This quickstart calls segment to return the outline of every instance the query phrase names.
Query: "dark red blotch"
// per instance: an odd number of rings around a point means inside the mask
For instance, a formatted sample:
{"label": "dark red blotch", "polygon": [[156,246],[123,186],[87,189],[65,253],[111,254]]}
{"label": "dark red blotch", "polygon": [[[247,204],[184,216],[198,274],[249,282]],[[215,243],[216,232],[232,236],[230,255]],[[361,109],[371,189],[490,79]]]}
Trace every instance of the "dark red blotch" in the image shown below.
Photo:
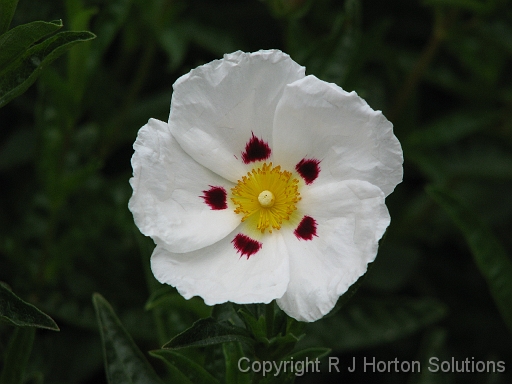
{"label": "dark red blotch", "polygon": [[304,158],[296,165],[295,169],[301,176],[305,181],[307,185],[311,184],[318,176],[320,172],[320,166],[319,168],[320,161],[315,159],[308,159]]}
{"label": "dark red blotch", "polygon": [[251,256],[259,251],[263,244],[243,234],[238,233],[232,241],[231,241],[237,251],[242,256],[246,256],[247,260]]}
{"label": "dark red blotch", "polygon": [[268,143],[258,138],[252,132],[252,136],[245,146],[245,150],[242,154],[242,159],[245,164],[249,164],[249,163],[257,161],[265,160],[269,158],[271,153],[271,150]]}
{"label": "dark red blotch", "polygon": [[316,220],[309,216],[304,216],[298,226],[294,232],[295,236],[299,239],[308,240],[312,240],[313,236],[317,236],[316,232],[317,226]]}
{"label": "dark red blotch", "polygon": [[210,186],[211,187],[209,190],[201,191],[205,194],[201,196],[204,199],[205,203],[209,205],[212,210],[222,210],[227,208],[227,195],[226,191],[223,187],[215,186]]}

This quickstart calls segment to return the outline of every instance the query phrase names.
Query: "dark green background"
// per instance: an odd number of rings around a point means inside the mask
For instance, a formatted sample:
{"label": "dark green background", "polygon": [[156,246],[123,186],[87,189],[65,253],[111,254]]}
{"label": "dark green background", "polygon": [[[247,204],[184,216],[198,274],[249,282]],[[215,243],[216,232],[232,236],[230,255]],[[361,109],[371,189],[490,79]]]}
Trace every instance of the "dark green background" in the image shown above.
{"label": "dark green background", "polygon": [[[131,148],[139,128],[151,117],[167,120],[173,81],[193,68],[236,50],[281,49],[306,68],[307,73],[357,92],[375,109],[380,109],[392,121],[404,151],[404,180],[386,200],[393,220],[380,245],[378,257],[355,296],[337,314],[309,326],[303,345],[331,347],[344,368],[355,357],[426,361],[429,357],[505,361],[506,373],[424,375],[341,373],[305,375],[298,383],[512,383],[512,325],[504,322],[462,231],[425,189],[428,184],[445,191],[471,213],[471,220],[489,226],[508,256],[512,248],[512,8],[509,0],[389,0],[385,1],[297,0],[107,0],[20,1],[11,27],[32,21],[62,19],[66,30],[92,30],[98,38],[78,45],[47,68],[27,92],[0,109],[0,277],[21,297],[51,315],[62,331],[37,331],[27,373],[35,380],[43,374],[45,383],[106,383],[99,333],[90,296],[97,291],[112,303],[121,320],[143,351],[157,348],[210,311],[199,299],[187,302],[170,289],[164,305],[152,311],[143,310],[149,295],[160,288],[147,269],[153,244],[139,233],[128,210]],[[0,351],[4,351],[13,328],[0,324]],[[158,360],[149,360],[164,377],[165,367]]]}

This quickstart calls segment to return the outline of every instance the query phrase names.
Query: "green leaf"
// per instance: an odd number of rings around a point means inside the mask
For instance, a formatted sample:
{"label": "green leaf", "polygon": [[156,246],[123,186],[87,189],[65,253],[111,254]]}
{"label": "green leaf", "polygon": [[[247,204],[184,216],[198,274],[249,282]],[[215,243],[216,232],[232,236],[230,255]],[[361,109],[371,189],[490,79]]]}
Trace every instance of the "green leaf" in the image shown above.
{"label": "green leaf", "polygon": [[19,384],[23,383],[23,378],[31,351],[35,334],[35,328],[16,328],[10,340],[4,359],[3,370],[0,376],[0,384]]}
{"label": "green leaf", "polygon": [[62,26],[62,20],[52,21],[53,22],[36,21],[15,27],[0,37],[0,72],[4,70],[8,64],[15,60],[26,51],[35,43],[45,37],[59,30]]}
{"label": "green leaf", "polygon": [[123,326],[110,305],[101,295],[97,293],[93,295],[93,301],[100,330],[103,348],[106,374],[109,384],[116,384],[133,383],[148,384],[155,383],[162,384],[162,382],[153,369],[143,354]]}
{"label": "green leaf", "polygon": [[22,326],[35,327],[59,331],[59,328],[55,322],[47,315],[32,305],[22,300],[6,287],[4,284],[0,283],[0,319],[16,326]]}
{"label": "green leaf", "polygon": [[[172,350],[166,349],[159,350],[148,352],[153,356],[163,360],[167,365],[180,371],[187,379],[187,381],[180,381],[184,383],[189,382],[196,384],[217,384],[220,382],[201,366],[192,360]],[[174,383],[180,383],[179,378],[171,377]]]}
{"label": "green leaf", "polygon": [[0,108],[11,100],[26,91],[31,84],[33,84],[43,69],[53,61],[77,43],[93,39],[95,35],[89,32],[61,32],[30,48],[18,59],[9,65],[4,71],[0,72]]}
{"label": "green leaf", "polygon": [[446,307],[441,303],[432,299],[398,299],[394,298],[385,300],[381,299],[372,299],[362,300],[349,305],[335,316],[325,318],[308,326],[308,336],[302,343],[302,347],[322,345],[333,349],[338,352],[370,347],[394,341],[414,333],[427,326],[439,321],[446,313]]}
{"label": "green leaf", "polygon": [[18,0],[0,0],[0,35],[4,34],[8,30],[13,16],[15,12],[17,6]]}
{"label": "green leaf", "polygon": [[210,317],[211,318],[201,319],[196,322],[188,329],[178,335],[162,347],[175,349],[189,347],[207,346],[226,342],[237,341],[250,345],[254,342],[250,337],[247,331],[244,329],[226,322],[219,322]]}
{"label": "green leaf", "polygon": [[504,248],[486,224],[475,214],[452,195],[443,189],[431,187],[427,189],[428,194],[440,205],[451,218],[462,232],[470,248],[477,266],[486,280],[493,298],[505,322],[512,332],[512,263]]}
{"label": "green leaf", "polygon": [[239,368],[238,363],[241,358],[246,356],[244,352],[240,343],[236,342],[227,342],[222,345],[226,369],[226,382],[228,383],[247,384],[251,383],[251,374],[246,372],[242,372]]}

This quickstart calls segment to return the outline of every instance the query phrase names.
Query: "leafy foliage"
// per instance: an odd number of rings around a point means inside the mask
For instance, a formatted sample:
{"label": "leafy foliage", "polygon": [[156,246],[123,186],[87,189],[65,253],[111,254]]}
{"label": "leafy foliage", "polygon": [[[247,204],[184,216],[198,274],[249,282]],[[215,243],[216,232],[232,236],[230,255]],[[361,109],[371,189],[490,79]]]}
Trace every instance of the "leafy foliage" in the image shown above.
{"label": "leafy foliage", "polygon": [[33,84],[44,68],[59,56],[66,52],[69,48],[77,43],[89,40],[95,37],[91,32],[61,32],[37,44],[33,44],[62,27],[62,21],[48,22],[35,21],[31,23],[14,28],[0,36],[0,108],[11,100],[26,91],[29,86]]}
{"label": "leafy foliage", "polygon": [[59,328],[55,322],[47,315],[31,304],[24,301],[18,297],[3,284],[0,282],[0,318],[1,320],[16,326],[25,326],[43,328],[53,330],[59,330]]}
{"label": "leafy foliage", "polygon": [[93,300],[101,333],[103,348],[105,359],[105,368],[109,384],[126,383],[141,383],[155,384],[162,383],[143,355],[124,328],[107,301],[100,294],[94,294]]}
{"label": "leafy foliage", "polygon": [[[458,0],[393,1],[339,0],[174,0],[66,0],[50,1],[0,0],[0,141],[0,277],[13,291],[0,287],[2,317],[9,322],[0,324],[1,379],[5,382],[100,383],[115,379],[114,371],[131,377],[139,371],[155,382],[294,382],[455,383],[511,383],[510,270],[512,243],[512,120],[511,107],[512,17],[508,1]],[[391,120],[405,154],[404,182],[386,199],[392,220],[371,269],[339,302],[335,312],[311,325],[290,321],[276,307],[225,305],[209,308],[198,298],[184,300],[173,288],[159,286],[148,269],[153,243],[138,233],[128,208],[131,148],[138,129],[151,117],[167,120],[173,81],[193,68],[236,50],[252,51],[269,48],[281,48],[312,74],[356,92]],[[420,360],[424,368],[430,357],[506,362],[505,374],[406,374],[392,375],[342,371],[266,377],[240,372],[237,363],[240,358],[281,360],[320,357],[325,372],[327,348],[346,367],[354,357],[374,356],[379,360]],[[90,302],[95,291],[109,298],[112,307],[99,295]],[[57,327],[44,313],[57,321],[61,332],[49,332]],[[149,363],[144,351],[152,351]]]}

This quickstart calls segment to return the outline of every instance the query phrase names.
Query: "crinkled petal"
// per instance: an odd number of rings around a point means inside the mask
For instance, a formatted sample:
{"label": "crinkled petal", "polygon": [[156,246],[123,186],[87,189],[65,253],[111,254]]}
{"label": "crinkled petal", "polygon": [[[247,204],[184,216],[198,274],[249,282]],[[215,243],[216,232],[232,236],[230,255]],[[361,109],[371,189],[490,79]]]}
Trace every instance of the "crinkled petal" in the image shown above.
{"label": "crinkled petal", "polygon": [[[240,219],[231,208],[220,210],[212,210],[201,196],[212,186],[220,186],[229,191],[233,184],[200,165],[184,152],[171,134],[167,123],[152,119],[140,129],[134,145],[135,152],[132,158],[133,177],[129,180],[134,192],[129,202],[129,208],[133,213],[135,222],[142,233],[153,238],[155,242],[165,243],[167,248],[174,252],[189,252],[215,243],[233,231],[240,223]],[[228,198],[227,205],[231,205]]]}
{"label": "crinkled petal", "polygon": [[390,222],[390,218],[384,202],[384,194],[381,189],[365,181],[349,180],[335,183],[313,185],[302,189],[303,199],[302,209],[317,222],[316,235],[312,240],[300,240],[290,231],[283,234],[290,259],[290,282],[287,290],[283,297],[277,300],[278,305],[289,315],[300,321],[315,321],[329,312],[334,306],[337,300],[367,269],[367,264],[375,259],[379,240]]}
{"label": "crinkled petal", "polygon": [[388,195],[402,179],[403,172],[402,168],[403,158],[401,146],[393,132],[392,125],[380,111],[375,111],[354,92],[348,93],[335,84],[324,82],[310,75],[287,86],[278,105],[275,116],[273,138],[274,161],[288,169],[293,169],[304,157],[320,160],[320,174],[316,182],[331,182],[337,180],[364,180],[380,187]]}
{"label": "crinkled petal", "polygon": [[207,305],[212,305],[229,301],[237,303],[265,303],[282,296],[286,289],[289,279],[289,267],[287,251],[281,235],[265,236],[260,250],[248,258],[237,252],[232,242],[238,233],[237,230],[215,244],[193,252],[180,254],[170,252],[164,246],[157,244],[151,258],[151,266],[153,273],[158,281],[175,286],[183,297],[188,299],[194,296],[201,296]]}
{"label": "crinkled petal", "polygon": [[216,173],[234,182],[248,171],[241,160],[245,146],[253,135],[271,144],[273,121],[276,107],[286,85],[304,76],[304,68],[295,63],[289,56],[277,50],[270,50],[253,53],[236,52],[224,56],[223,60],[217,60],[194,69],[176,81],[172,98],[169,122],[172,133],[185,151],[198,162]]}

